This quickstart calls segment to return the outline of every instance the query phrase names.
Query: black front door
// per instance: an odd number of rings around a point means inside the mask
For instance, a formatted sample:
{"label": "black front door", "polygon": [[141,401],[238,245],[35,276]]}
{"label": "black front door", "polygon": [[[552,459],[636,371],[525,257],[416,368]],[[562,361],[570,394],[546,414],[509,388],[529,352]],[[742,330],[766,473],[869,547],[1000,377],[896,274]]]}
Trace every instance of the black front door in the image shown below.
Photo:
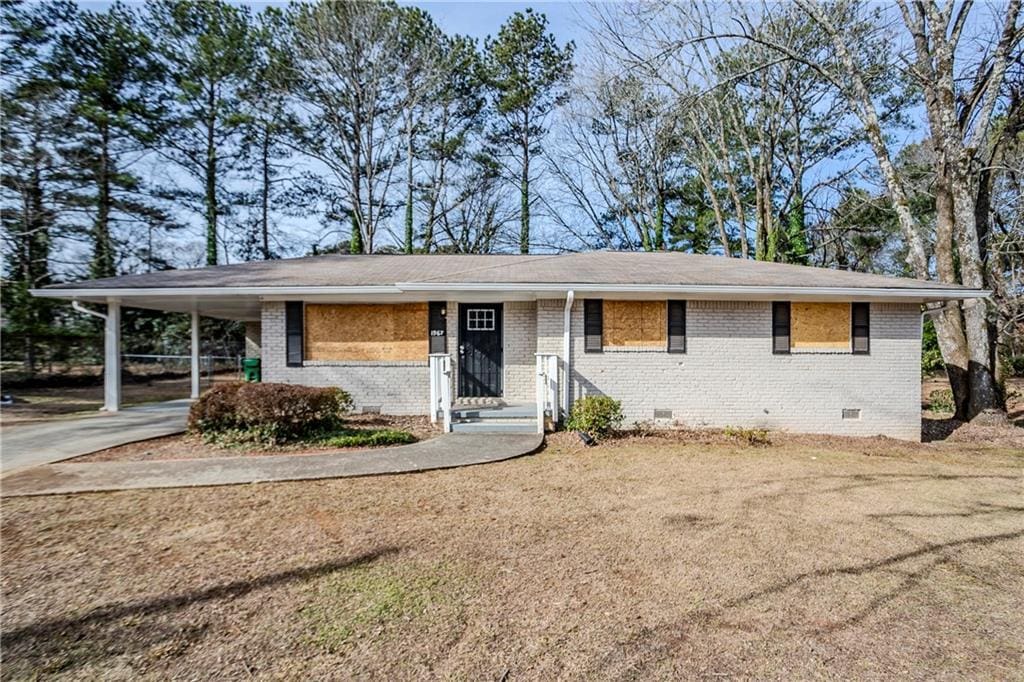
{"label": "black front door", "polygon": [[459,397],[500,397],[502,393],[503,356],[502,339],[502,304],[460,304],[459,309],[460,322],[459,331]]}

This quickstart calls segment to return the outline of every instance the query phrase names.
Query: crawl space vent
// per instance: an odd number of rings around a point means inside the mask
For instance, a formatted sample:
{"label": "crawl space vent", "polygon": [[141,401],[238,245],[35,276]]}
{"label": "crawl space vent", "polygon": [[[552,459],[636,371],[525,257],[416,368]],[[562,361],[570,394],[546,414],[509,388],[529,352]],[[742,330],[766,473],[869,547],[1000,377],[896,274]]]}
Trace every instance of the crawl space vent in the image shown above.
{"label": "crawl space vent", "polygon": [[859,420],[861,417],[861,410],[858,408],[844,408],[842,411],[842,419],[847,420]]}
{"label": "crawl space vent", "polygon": [[661,419],[673,419],[673,414],[672,410],[668,409],[654,409],[654,419],[658,420]]}

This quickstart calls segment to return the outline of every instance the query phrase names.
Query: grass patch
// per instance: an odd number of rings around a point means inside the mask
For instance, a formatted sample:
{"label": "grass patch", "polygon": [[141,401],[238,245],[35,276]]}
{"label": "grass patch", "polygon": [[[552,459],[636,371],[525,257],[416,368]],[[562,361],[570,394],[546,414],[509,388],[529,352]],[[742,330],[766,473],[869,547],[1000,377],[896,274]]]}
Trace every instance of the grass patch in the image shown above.
{"label": "grass patch", "polygon": [[928,410],[941,413],[955,413],[955,406],[954,397],[951,389],[937,389],[930,392],[928,396]]}
{"label": "grass patch", "polygon": [[312,587],[309,602],[299,610],[305,623],[309,642],[331,653],[339,652],[355,639],[380,634],[386,630],[410,624],[420,628],[437,618],[449,617],[452,606],[456,603],[448,582],[448,570],[405,566],[370,565],[338,570],[321,579]]}
{"label": "grass patch", "polygon": [[343,429],[316,441],[320,445],[345,448],[350,447],[372,447],[413,443],[418,439],[410,433],[405,431],[393,429]]}
{"label": "grass patch", "polygon": [[340,426],[335,428],[310,430],[306,435],[291,439],[286,443],[270,443],[260,428],[242,429],[229,429],[201,434],[203,442],[208,444],[226,448],[247,448],[256,445],[271,449],[287,446],[291,449],[303,446],[316,446],[341,448],[374,447],[413,443],[418,440],[413,434],[406,431],[388,428],[368,429]]}
{"label": "grass patch", "polygon": [[767,430],[762,428],[726,427],[723,431],[724,435],[737,441],[743,444],[755,447],[765,447],[771,445],[771,440]]}

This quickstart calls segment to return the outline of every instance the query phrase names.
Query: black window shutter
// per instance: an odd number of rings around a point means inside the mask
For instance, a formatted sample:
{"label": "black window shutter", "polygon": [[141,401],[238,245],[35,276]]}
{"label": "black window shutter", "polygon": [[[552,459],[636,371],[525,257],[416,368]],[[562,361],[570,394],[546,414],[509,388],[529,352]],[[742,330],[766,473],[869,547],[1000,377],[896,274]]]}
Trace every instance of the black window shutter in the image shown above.
{"label": "black window shutter", "polygon": [[855,354],[870,354],[870,304],[865,302],[855,302],[851,304],[851,318],[852,328],[851,332],[852,342],[852,352]]}
{"label": "black window shutter", "polygon": [[303,347],[303,335],[304,331],[303,314],[303,302],[290,301],[286,304],[286,364],[291,367],[302,366],[304,356]]}
{"label": "black window shutter", "polygon": [[429,353],[446,353],[446,303],[434,301],[429,303]]}
{"label": "black window shutter", "polygon": [[667,321],[668,327],[668,352],[673,353],[686,353],[686,300],[670,300],[668,303]]}
{"label": "black window shutter", "polygon": [[790,354],[790,302],[773,302],[772,309],[772,331],[773,341],[772,350],[774,354]]}
{"label": "black window shutter", "polygon": [[584,302],[584,329],[585,341],[584,348],[585,352],[602,352],[603,322],[603,301],[600,299],[586,299]]}

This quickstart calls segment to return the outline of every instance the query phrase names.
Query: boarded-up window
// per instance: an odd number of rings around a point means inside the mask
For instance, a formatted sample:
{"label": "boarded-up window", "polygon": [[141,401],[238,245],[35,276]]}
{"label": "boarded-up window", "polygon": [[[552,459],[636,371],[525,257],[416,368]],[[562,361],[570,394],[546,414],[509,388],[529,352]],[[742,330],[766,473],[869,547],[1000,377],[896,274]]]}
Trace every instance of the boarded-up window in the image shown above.
{"label": "boarded-up window", "polygon": [[584,303],[584,348],[585,352],[601,352],[602,348],[603,328],[603,301],[600,299],[586,299]]}
{"label": "boarded-up window", "polygon": [[791,349],[797,350],[849,351],[851,326],[850,303],[793,302],[791,306]]}
{"label": "boarded-up window", "polygon": [[286,365],[291,367],[302,366],[304,357],[303,350],[303,303],[299,301],[292,301],[285,304],[286,325]]}
{"label": "boarded-up window", "polygon": [[306,309],[306,356],[308,360],[405,361],[426,360],[429,348],[428,303],[392,304],[307,304]]}
{"label": "boarded-up window", "polygon": [[774,302],[772,305],[772,349],[774,354],[790,354],[791,314],[790,302]]}
{"label": "boarded-up window", "polygon": [[686,349],[686,301],[676,300],[668,301],[668,351],[671,353],[685,353]]}
{"label": "boarded-up window", "polygon": [[851,317],[852,349],[854,354],[868,354],[870,351],[870,304],[865,302],[856,302],[851,304]]}
{"label": "boarded-up window", "polygon": [[604,305],[604,347],[642,347],[665,348],[667,342],[666,301],[613,301],[605,300]]}

